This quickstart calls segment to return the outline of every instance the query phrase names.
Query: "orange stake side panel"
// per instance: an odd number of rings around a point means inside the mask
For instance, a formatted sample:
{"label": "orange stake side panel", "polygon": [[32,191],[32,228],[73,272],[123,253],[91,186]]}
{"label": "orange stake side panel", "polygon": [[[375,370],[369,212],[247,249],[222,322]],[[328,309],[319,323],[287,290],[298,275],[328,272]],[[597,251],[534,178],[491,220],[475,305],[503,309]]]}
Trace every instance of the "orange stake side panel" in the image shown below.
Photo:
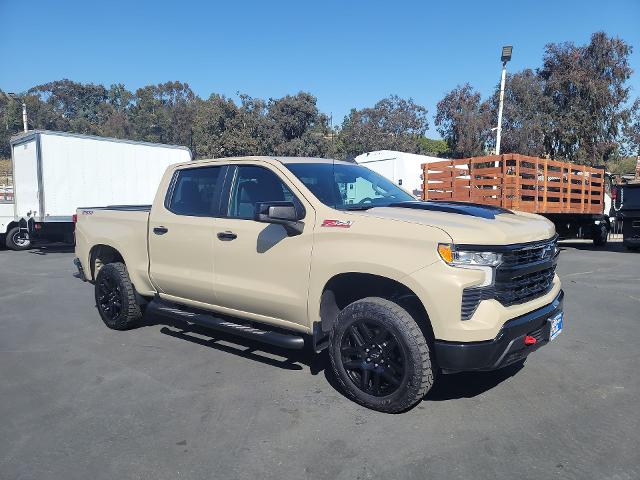
{"label": "orange stake side panel", "polygon": [[505,154],[443,161],[423,164],[423,200],[447,200],[473,202],[533,213],[579,213],[602,214],[604,209],[604,170],[587,166],[515,154]]}

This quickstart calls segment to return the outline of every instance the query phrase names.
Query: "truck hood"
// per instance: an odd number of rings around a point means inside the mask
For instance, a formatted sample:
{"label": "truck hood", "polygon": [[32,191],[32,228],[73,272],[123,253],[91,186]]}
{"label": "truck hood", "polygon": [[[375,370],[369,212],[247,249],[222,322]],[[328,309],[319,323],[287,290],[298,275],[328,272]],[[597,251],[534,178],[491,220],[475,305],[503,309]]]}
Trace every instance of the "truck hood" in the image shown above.
{"label": "truck hood", "polygon": [[440,202],[406,202],[385,207],[375,207],[358,213],[373,217],[384,218],[426,225],[438,228],[446,232],[456,244],[501,245],[523,243],[549,239],[555,235],[555,228],[552,222],[541,216],[522,212],[516,212],[496,207],[460,202]]}

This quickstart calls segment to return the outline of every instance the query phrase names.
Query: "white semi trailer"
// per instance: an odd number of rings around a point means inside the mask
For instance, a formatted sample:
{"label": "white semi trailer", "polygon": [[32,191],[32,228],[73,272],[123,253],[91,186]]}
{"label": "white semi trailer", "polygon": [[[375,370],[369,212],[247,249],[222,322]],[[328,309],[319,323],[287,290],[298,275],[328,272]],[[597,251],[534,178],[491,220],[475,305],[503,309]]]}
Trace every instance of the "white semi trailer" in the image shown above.
{"label": "white semi trailer", "polygon": [[85,206],[123,204],[151,204],[162,176],[168,165],[191,160],[193,155],[187,147],[141,142],[59,132],[34,130],[12,137],[11,144],[14,189],[13,194],[13,218],[3,221],[5,232],[5,243],[8,248],[18,250],[29,248],[34,240],[43,239],[73,243],[74,237],[73,216],[77,208]]}

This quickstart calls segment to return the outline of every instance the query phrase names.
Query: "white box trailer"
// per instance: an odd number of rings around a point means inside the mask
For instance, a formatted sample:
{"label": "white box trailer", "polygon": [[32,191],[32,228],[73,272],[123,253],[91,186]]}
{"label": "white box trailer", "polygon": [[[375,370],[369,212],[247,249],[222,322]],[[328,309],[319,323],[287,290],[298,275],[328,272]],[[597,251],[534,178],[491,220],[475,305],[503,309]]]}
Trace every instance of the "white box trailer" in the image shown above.
{"label": "white box trailer", "polygon": [[163,174],[169,165],[192,160],[191,151],[186,147],[133,141],[59,132],[34,130],[12,137],[11,144],[14,191],[14,222],[7,227],[6,243],[8,247],[16,249],[28,248],[30,240],[40,238],[73,242],[73,216],[77,208],[85,206],[124,204],[151,204]]}
{"label": "white box trailer", "polygon": [[387,178],[403,188],[418,198],[422,198],[423,184],[422,186],[423,179],[422,164],[447,160],[442,158],[388,150],[382,150],[365,153],[355,157],[356,163],[363,165]]}

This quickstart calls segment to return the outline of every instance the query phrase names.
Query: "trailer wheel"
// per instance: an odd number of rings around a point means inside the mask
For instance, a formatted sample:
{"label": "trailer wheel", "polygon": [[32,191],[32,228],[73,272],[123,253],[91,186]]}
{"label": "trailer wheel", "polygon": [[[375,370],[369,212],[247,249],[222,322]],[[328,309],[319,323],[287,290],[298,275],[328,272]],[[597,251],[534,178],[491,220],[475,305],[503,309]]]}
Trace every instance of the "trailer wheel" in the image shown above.
{"label": "trailer wheel", "polygon": [[31,247],[31,240],[28,232],[22,231],[21,232],[20,227],[14,227],[7,232],[5,241],[6,247],[12,250],[17,251],[26,250]]}
{"label": "trailer wheel", "polygon": [[132,328],[142,316],[142,312],[136,301],[134,288],[130,280],[126,267],[122,262],[107,264],[101,267],[98,273],[95,284],[95,299],[98,310],[103,321],[107,327],[117,330],[126,330]]}
{"label": "trailer wheel", "polygon": [[602,246],[606,245],[608,238],[608,229],[606,223],[602,223],[594,226],[593,238],[593,242],[595,246]]}

